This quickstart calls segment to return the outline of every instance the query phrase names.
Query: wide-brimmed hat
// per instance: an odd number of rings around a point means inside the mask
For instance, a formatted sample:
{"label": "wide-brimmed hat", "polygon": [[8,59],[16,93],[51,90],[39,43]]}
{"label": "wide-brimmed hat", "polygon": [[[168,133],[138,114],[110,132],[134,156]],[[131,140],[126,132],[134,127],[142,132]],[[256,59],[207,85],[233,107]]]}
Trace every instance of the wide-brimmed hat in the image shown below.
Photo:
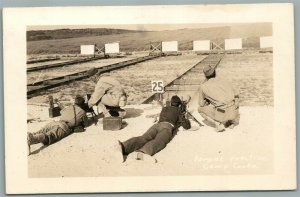
{"label": "wide-brimmed hat", "polygon": [[215,71],[216,70],[212,67],[208,65],[207,65],[203,68],[203,72],[206,77],[208,77],[212,75],[213,75],[213,74]]}

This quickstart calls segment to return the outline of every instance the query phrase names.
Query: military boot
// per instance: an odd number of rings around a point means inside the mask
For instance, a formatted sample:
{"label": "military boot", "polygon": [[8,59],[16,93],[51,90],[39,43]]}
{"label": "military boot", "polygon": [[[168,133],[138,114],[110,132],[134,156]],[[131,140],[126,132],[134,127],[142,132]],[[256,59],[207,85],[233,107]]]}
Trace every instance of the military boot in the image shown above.
{"label": "military boot", "polygon": [[224,132],[225,131],[225,127],[224,124],[220,123],[217,125],[216,124],[216,129],[215,127],[216,132]]}
{"label": "military boot", "polygon": [[46,137],[45,134],[41,133],[35,134],[31,133],[27,133],[27,139],[28,151],[28,155],[32,154],[31,153],[30,147],[32,144],[36,144],[40,143],[44,141]]}
{"label": "military boot", "polygon": [[122,109],[118,111],[119,115],[119,117],[124,118],[126,115],[126,111],[123,109]]}

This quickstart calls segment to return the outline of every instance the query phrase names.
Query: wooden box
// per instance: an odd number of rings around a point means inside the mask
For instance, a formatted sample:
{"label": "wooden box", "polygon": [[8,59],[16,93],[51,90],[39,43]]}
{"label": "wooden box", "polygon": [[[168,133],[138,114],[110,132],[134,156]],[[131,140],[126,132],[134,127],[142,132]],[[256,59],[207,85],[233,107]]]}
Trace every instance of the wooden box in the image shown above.
{"label": "wooden box", "polygon": [[122,118],[120,117],[104,117],[103,120],[103,130],[120,130],[122,126]]}
{"label": "wooden box", "polygon": [[51,108],[50,106],[49,111],[49,117],[52,118],[62,115],[60,113],[61,109],[59,107],[55,107]]}

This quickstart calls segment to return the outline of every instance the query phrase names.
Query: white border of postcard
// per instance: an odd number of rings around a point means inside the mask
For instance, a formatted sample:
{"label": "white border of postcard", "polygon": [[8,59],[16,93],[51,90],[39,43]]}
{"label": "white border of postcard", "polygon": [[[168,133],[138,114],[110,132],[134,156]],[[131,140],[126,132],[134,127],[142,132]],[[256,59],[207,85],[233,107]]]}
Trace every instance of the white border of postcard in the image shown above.
{"label": "white border of postcard", "polygon": [[[188,5],[164,6],[80,7],[24,8],[3,8],[4,69],[5,148],[6,180],[6,192],[10,194],[29,193],[70,193],[93,192],[127,192],[166,191],[213,191],[236,190],[283,190],[296,188],[296,132],[295,109],[295,75],[294,52],[294,33],[293,4],[245,4],[225,5]],[[40,25],[84,25],[107,24],[170,24],[199,23],[249,23],[261,22],[273,22],[273,28],[274,94],[274,173],[267,175],[246,175],[202,176],[126,177],[60,178],[28,178],[27,148],[26,141],[26,118],[27,114],[26,95],[26,27]]]}

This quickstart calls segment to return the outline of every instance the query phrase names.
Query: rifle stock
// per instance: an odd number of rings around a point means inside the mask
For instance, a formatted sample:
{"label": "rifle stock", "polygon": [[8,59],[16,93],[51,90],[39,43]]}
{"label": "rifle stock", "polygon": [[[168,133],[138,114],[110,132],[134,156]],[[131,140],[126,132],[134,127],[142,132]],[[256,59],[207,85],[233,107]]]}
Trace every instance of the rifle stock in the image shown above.
{"label": "rifle stock", "polygon": [[187,113],[195,122],[199,124],[200,128],[202,126],[205,126],[195,118],[191,113],[187,111]]}

